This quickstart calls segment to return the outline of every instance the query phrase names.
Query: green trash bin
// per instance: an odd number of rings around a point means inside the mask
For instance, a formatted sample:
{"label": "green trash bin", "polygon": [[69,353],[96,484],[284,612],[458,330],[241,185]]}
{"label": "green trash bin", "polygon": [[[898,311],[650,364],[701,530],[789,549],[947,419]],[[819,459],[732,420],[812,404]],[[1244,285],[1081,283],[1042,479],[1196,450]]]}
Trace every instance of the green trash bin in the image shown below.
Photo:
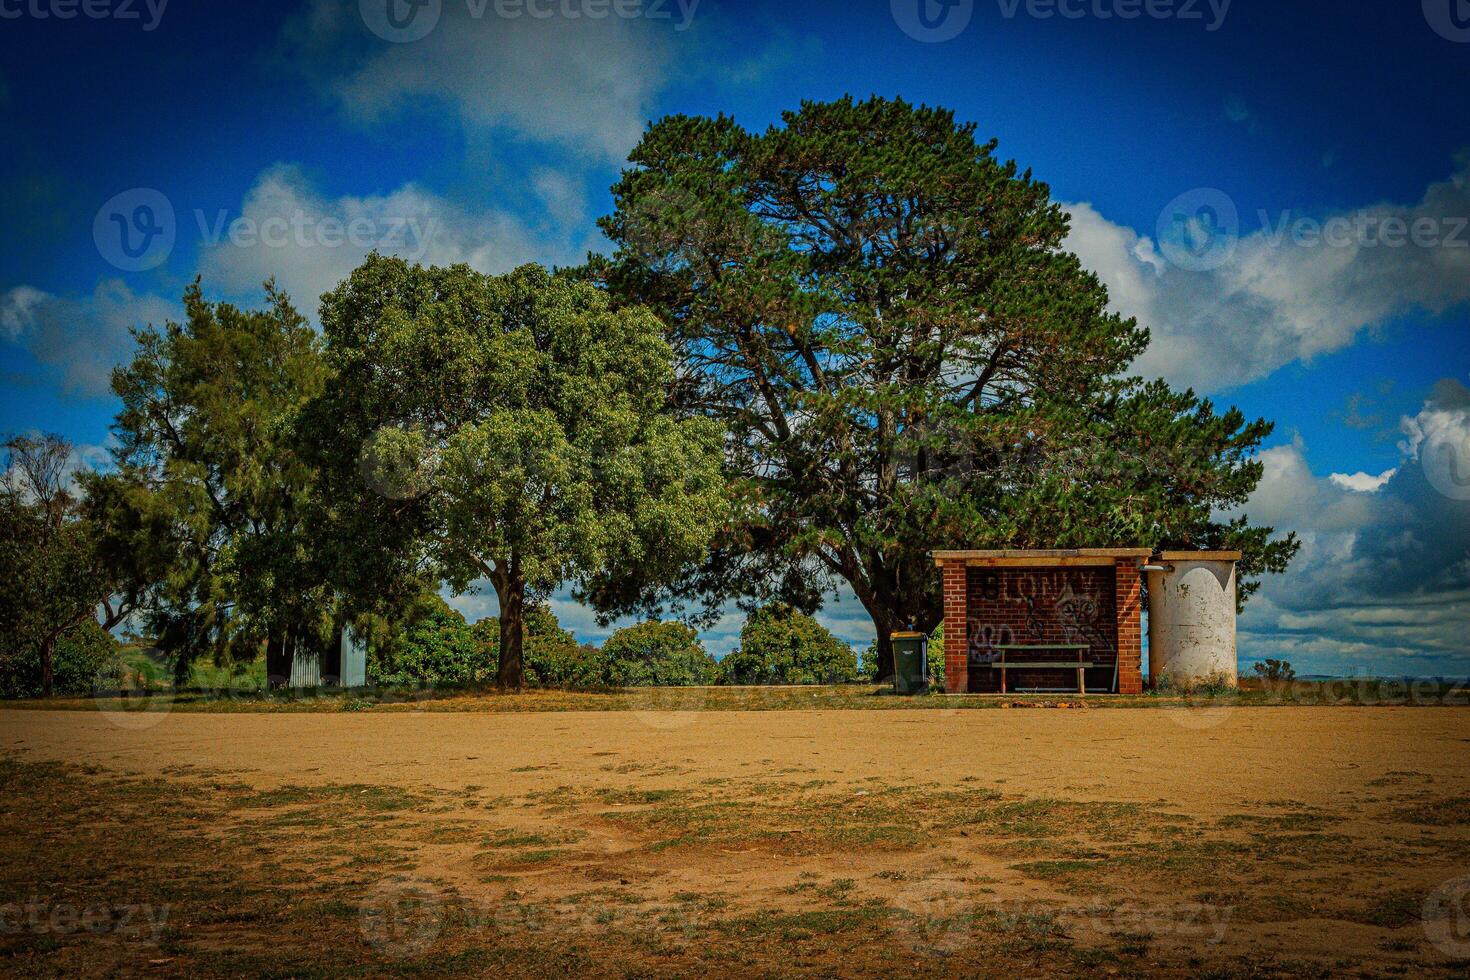
{"label": "green trash bin", "polygon": [[896,632],[890,635],[894,652],[894,691],[900,695],[913,695],[927,693],[928,689],[927,649],[928,645],[928,635],[918,632]]}

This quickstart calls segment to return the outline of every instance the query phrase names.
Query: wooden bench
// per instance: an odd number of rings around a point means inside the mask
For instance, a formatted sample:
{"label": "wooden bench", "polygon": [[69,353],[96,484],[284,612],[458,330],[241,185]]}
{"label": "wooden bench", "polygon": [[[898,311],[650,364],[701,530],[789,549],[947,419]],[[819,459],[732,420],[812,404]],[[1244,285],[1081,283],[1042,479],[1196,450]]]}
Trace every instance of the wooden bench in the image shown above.
{"label": "wooden bench", "polygon": [[[1085,669],[1093,667],[1106,666],[1086,659],[1089,648],[1088,644],[1028,644],[1024,645],[1002,645],[994,647],[1000,654],[1000,660],[989,664],[991,668],[1000,670],[1001,694],[1007,693],[1007,669],[1077,669],[1078,694],[1086,694],[1085,681]],[[1053,651],[1070,651],[1076,654],[1075,660],[1033,658],[1022,661],[1008,661],[1007,655],[1013,651],[1026,655]]]}

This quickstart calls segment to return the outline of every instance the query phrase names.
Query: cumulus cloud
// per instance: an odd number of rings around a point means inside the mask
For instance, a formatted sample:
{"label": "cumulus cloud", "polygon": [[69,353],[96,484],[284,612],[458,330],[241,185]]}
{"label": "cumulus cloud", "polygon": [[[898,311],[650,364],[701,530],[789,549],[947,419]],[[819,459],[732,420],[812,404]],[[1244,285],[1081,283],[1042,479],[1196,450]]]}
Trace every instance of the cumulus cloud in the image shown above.
{"label": "cumulus cloud", "polygon": [[537,171],[529,188],[545,202],[549,220],[533,227],[515,215],[495,210],[471,210],[412,183],[382,195],[328,197],[320,193],[299,168],[281,163],[263,172],[245,197],[239,212],[195,213],[202,244],[200,266],[206,285],[236,295],[252,294],[266,278],[273,277],[307,315],[313,313],[319,297],[347,276],[371,250],[400,256],[412,261],[438,265],[465,263],[483,272],[501,273],[525,262],[568,263],[580,260],[595,241],[578,227],[585,211],[576,181],[551,170]]}
{"label": "cumulus cloud", "polygon": [[667,76],[674,39],[683,36],[678,4],[660,5],[673,17],[549,17],[500,15],[496,4],[444,3],[438,24],[425,36],[410,43],[387,43],[368,32],[355,3],[315,0],[285,33],[283,54],[292,65],[310,65],[314,83],[352,120],[368,126],[393,117],[417,103],[439,103],[454,112],[469,127],[488,128],[539,141],[557,143],[576,152],[620,161],[636,142]]}
{"label": "cumulus cloud", "polygon": [[1402,419],[1404,460],[1398,468],[1368,481],[1381,483],[1373,490],[1346,485],[1340,474],[1322,478],[1312,472],[1300,441],[1263,452],[1264,478],[1245,510],[1255,519],[1298,533],[1304,546],[1288,575],[1268,579],[1241,621],[1241,653],[1247,660],[1282,656],[1308,672],[1440,675],[1470,676],[1470,653],[1463,641],[1470,629],[1470,498],[1455,483],[1446,483],[1436,460],[1415,452],[1448,436],[1470,454],[1470,391],[1457,381],[1442,381],[1420,411]]}
{"label": "cumulus cloud", "polygon": [[100,281],[91,296],[59,297],[23,284],[0,294],[0,333],[8,343],[24,347],[38,362],[58,372],[63,390],[87,397],[100,397],[109,394],[111,370],[126,359],[133,348],[129,328],[161,323],[179,314],[177,305],[156,296],[134,294],[121,279]]}
{"label": "cumulus cloud", "polygon": [[1171,265],[1158,241],[1109,220],[1087,203],[1066,206],[1072,215],[1072,231],[1066,245],[1109,286],[1112,307],[1152,329],[1153,342],[1134,370],[1208,393],[1261,378],[1285,365],[1350,346],[1366,331],[1417,309],[1439,316],[1470,301],[1470,158],[1449,179],[1432,185],[1415,205],[1379,204],[1346,213],[1260,215],[1262,228],[1236,240],[1222,264],[1202,272]]}
{"label": "cumulus cloud", "polygon": [[1329,478],[1331,482],[1342,488],[1362,493],[1372,493],[1382,488],[1398,471],[1394,468],[1377,475],[1373,475],[1362,471],[1352,474],[1332,473]]}

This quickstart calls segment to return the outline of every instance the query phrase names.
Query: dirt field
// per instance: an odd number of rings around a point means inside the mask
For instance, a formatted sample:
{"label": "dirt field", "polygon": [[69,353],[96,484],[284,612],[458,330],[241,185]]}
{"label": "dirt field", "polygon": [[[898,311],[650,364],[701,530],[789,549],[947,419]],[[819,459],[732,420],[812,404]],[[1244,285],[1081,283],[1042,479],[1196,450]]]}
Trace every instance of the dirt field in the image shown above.
{"label": "dirt field", "polygon": [[1225,708],[1183,710],[825,711],[233,714],[0,711],[0,968],[14,974],[463,973],[635,975],[933,974],[1464,975],[1470,954],[1470,714],[1459,708]]}

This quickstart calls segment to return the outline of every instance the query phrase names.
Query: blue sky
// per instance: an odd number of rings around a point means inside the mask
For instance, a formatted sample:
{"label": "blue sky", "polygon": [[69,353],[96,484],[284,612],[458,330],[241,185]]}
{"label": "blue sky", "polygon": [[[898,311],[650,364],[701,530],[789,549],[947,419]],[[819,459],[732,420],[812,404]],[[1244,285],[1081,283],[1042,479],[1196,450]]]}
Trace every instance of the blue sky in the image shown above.
{"label": "blue sky", "polygon": [[[104,445],[113,406],[106,371],[127,354],[126,325],[171,316],[184,285],[199,273],[212,296],[252,302],[264,277],[274,274],[306,310],[373,246],[433,262],[464,261],[493,272],[527,261],[567,264],[604,245],[593,223],[609,207],[608,188],[646,120],[670,113],[731,113],[747,127],[764,127],[801,100],[874,93],[948,105],[1050,186],[1075,216],[1071,247],[1109,284],[1115,305],[1154,329],[1157,343],[1136,367],[1277,421],[1252,515],[1298,531],[1308,543],[1293,572],[1270,583],[1242,620],[1241,657],[1287,656],[1304,672],[1470,674],[1470,511],[1450,463],[1470,473],[1470,212],[1469,13],[1463,0],[1382,3],[1257,0],[862,0],[805,4],[666,0],[424,0],[418,40],[384,39],[386,0],[233,4],[92,0],[92,17],[60,0],[0,0],[0,217],[9,233],[0,257],[0,431],[57,430],[85,448]],[[136,261],[123,254],[106,214],[137,215],[141,204],[174,231]],[[843,637],[864,644],[872,630],[850,597],[822,614]],[[557,610],[585,639],[600,637],[588,614],[561,600]],[[707,637],[723,654],[740,624],[732,615]],[[494,608],[488,596],[460,601],[472,618]],[[1394,222],[1421,234],[1400,242]],[[270,217],[290,226],[273,238]]]}

